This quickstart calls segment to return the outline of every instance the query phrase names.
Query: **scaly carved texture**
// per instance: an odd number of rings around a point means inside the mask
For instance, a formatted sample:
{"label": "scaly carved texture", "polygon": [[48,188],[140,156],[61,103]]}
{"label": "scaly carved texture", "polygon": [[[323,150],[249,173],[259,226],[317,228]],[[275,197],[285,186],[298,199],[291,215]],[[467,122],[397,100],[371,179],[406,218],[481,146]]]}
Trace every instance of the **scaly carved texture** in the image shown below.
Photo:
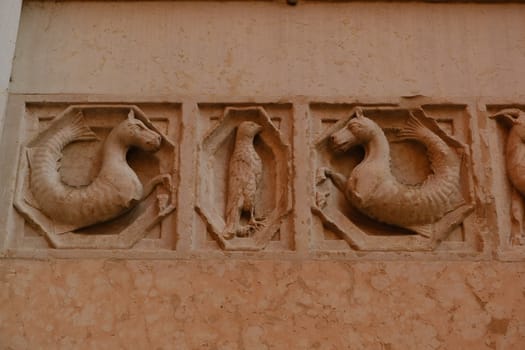
{"label": "scaly carved texture", "polygon": [[0,338],[2,347],[16,349],[126,348],[157,349],[373,349],[522,349],[525,342],[525,304],[523,298],[525,279],[516,277],[525,275],[525,265],[494,262],[369,262],[353,263],[333,261],[252,261],[233,260],[152,261],[84,260],[19,261],[0,260],[0,313],[2,320]]}
{"label": "scaly carved texture", "polygon": [[[365,158],[353,171],[341,189],[349,201],[363,213],[382,222],[406,228],[416,225],[432,224],[457,207],[462,203],[460,187],[460,159],[453,149],[449,146],[439,137],[417,120],[414,116],[410,116],[407,125],[398,134],[403,138],[416,140],[425,144],[433,173],[419,186],[408,186],[399,182],[392,174],[390,166],[390,146],[383,131],[376,123],[357,112],[357,117],[352,119],[345,128],[332,135],[333,146],[335,150],[346,150],[353,145],[363,145],[365,149]],[[333,172],[327,171],[328,177],[334,177]]]}
{"label": "scaly carved texture", "polygon": [[31,190],[40,209],[58,224],[65,225],[71,225],[72,229],[76,229],[106,221],[120,215],[131,208],[143,198],[144,194],[143,187],[137,176],[127,163],[126,156],[128,150],[132,145],[148,151],[154,151],[159,148],[161,141],[161,136],[154,131],[149,129],[139,120],[135,118],[131,110],[129,117],[114,128],[105,141],[103,149],[102,167],[98,175],[88,186],[78,188],[69,186],[61,181],[57,165],[62,155],[63,148],[72,142],[96,137],[89,128],[83,125],[83,118],[80,112],[72,123],[57,131],[42,145],[28,150],[31,171],[30,182]]}

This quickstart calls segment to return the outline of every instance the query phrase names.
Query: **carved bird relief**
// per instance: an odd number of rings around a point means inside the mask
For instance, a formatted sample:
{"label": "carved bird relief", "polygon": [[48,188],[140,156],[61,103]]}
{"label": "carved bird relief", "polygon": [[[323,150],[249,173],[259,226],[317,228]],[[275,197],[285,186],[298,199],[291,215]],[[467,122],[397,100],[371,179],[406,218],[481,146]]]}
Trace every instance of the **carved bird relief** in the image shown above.
{"label": "carved bird relief", "polygon": [[[231,239],[237,236],[242,237],[247,236],[264,224],[255,218],[255,207],[260,183],[262,176],[262,162],[254,147],[254,137],[262,130],[262,126],[254,122],[246,121],[237,126],[234,149],[229,164],[226,212],[226,223],[225,228],[222,234],[225,239]],[[249,216],[248,224],[243,226],[241,220],[243,214]]]}
{"label": "carved bird relief", "polygon": [[[362,111],[358,109],[353,117],[344,128],[331,135],[330,140],[333,151],[344,152],[356,145],[364,146],[365,156],[362,162],[355,167],[349,177],[343,175],[322,167],[318,173],[318,183],[328,177],[354,207],[367,216],[384,223],[408,229],[426,237],[432,236],[432,224],[447,214],[464,204],[460,188],[460,169],[461,161],[455,150],[436,134],[424,125],[411,113],[405,127],[398,134],[399,139],[415,140],[425,144],[433,173],[421,185],[413,186],[400,183],[391,172],[390,146],[382,129],[372,120],[364,116]],[[323,203],[325,199],[321,198],[319,202]]]}
{"label": "carved bird relief", "polygon": [[100,172],[92,182],[86,186],[77,187],[69,186],[60,179],[59,164],[63,150],[69,143],[81,141],[96,140],[97,136],[85,125],[83,115],[80,111],[71,122],[54,133],[41,146],[27,149],[27,154],[30,167],[30,177],[29,184],[33,199],[27,199],[28,203],[41,211],[53,221],[57,233],[67,232],[113,219],[134,207],[137,203],[149,195],[157,184],[171,181],[168,174],[156,176],[149,184],[144,187],[131,167],[127,164],[126,155],[129,148],[133,146],[152,152],[158,150],[161,144],[161,135],[150,129],[141,121],[135,118],[132,108],[127,119],[113,128],[105,140],[102,151],[102,163]]}

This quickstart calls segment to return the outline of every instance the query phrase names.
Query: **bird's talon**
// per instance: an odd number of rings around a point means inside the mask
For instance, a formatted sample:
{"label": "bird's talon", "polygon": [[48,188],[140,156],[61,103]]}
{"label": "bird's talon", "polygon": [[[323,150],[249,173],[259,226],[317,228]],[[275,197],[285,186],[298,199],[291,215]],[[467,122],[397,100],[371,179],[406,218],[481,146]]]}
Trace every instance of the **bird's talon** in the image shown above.
{"label": "bird's talon", "polygon": [[265,226],[265,222],[264,219],[250,219],[249,223],[247,224],[251,227],[258,228],[263,227]]}

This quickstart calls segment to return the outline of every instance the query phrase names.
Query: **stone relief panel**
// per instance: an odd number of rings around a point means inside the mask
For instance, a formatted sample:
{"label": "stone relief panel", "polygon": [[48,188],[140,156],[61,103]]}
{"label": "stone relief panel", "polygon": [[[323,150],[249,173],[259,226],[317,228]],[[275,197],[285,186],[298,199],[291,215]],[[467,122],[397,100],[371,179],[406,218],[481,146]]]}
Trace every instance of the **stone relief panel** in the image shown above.
{"label": "stone relief panel", "polygon": [[[519,165],[511,167],[505,162],[510,158],[509,140],[518,140],[518,122],[524,109],[521,105],[491,105],[481,114],[473,113],[475,103],[437,102],[428,98],[395,99],[370,103],[309,102],[305,99],[272,103],[172,102],[110,103],[106,101],[80,104],[77,96],[58,97],[47,100],[41,96],[21,95],[9,110],[10,133],[2,141],[12,156],[3,157],[18,168],[1,173],[2,181],[13,186],[0,197],[11,209],[0,221],[6,228],[8,249],[30,255],[37,251],[69,254],[82,247],[87,255],[172,257],[179,256],[226,256],[249,251],[276,256],[300,254],[313,257],[376,257],[380,254],[416,257],[478,256],[491,251],[492,240],[501,233],[500,251],[523,254],[521,213],[524,209],[523,195],[519,191]],[[487,193],[502,191],[494,207]],[[485,146],[482,132],[489,128],[489,143]],[[180,200],[188,205],[177,210]],[[294,212],[294,202],[301,208]]]}
{"label": "stone relief panel", "polygon": [[171,105],[91,104],[30,103],[26,105],[25,124],[27,141],[21,149],[14,203],[21,218],[17,223],[23,227],[23,237],[16,238],[29,246],[33,243],[44,245],[40,237],[45,237],[46,244],[56,248],[128,249],[134,246],[158,248],[173,245],[173,224],[166,219],[171,218],[176,206],[177,164],[180,107]]}
{"label": "stone relief panel", "polygon": [[199,120],[199,132],[202,136],[202,141],[199,145],[199,156],[197,168],[197,198],[196,209],[200,218],[196,232],[203,232],[197,236],[198,245],[203,248],[219,248],[232,250],[288,249],[292,242],[290,222],[288,215],[291,209],[291,153],[289,140],[291,133],[291,110],[289,105],[274,105],[256,106],[209,104],[201,104],[199,108],[201,116]]}
{"label": "stone relief panel", "polygon": [[469,115],[464,105],[430,105],[405,107],[401,105],[388,104],[380,105],[311,104],[315,156],[313,168],[315,172],[313,239],[318,249],[372,251],[424,251],[447,250],[471,252],[481,250],[483,241],[474,211],[475,201],[470,152]]}
{"label": "stone relief panel", "polygon": [[502,257],[512,259],[522,257],[525,252],[525,231],[524,227],[525,213],[525,129],[525,104],[489,104],[483,112],[487,120],[488,137],[492,163],[493,187],[492,194],[496,203],[498,217],[499,247],[499,253]]}

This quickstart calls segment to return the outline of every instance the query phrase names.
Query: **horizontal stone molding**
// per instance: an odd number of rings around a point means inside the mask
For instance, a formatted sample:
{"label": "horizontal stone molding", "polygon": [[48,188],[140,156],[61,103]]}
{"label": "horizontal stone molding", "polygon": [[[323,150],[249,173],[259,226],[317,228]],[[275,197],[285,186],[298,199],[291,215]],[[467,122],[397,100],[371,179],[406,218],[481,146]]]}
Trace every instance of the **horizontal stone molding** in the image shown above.
{"label": "horizontal stone molding", "polygon": [[[301,2],[308,3],[324,3],[322,4],[339,3],[364,2],[379,2],[376,0],[235,0],[241,2],[266,2],[287,3],[291,5],[296,5]],[[525,2],[524,0],[397,0],[397,2],[414,2],[437,3],[521,3]],[[98,2],[102,1],[113,2],[117,1],[120,2],[132,2],[137,0],[61,0],[61,2],[77,1],[86,2]],[[189,1],[187,0],[140,0],[147,2],[155,2],[162,1],[166,2]],[[189,0],[193,2],[225,2],[225,0]],[[48,2],[54,2],[57,0],[29,0],[27,1]],[[383,2],[391,2],[389,1],[383,0]]]}

